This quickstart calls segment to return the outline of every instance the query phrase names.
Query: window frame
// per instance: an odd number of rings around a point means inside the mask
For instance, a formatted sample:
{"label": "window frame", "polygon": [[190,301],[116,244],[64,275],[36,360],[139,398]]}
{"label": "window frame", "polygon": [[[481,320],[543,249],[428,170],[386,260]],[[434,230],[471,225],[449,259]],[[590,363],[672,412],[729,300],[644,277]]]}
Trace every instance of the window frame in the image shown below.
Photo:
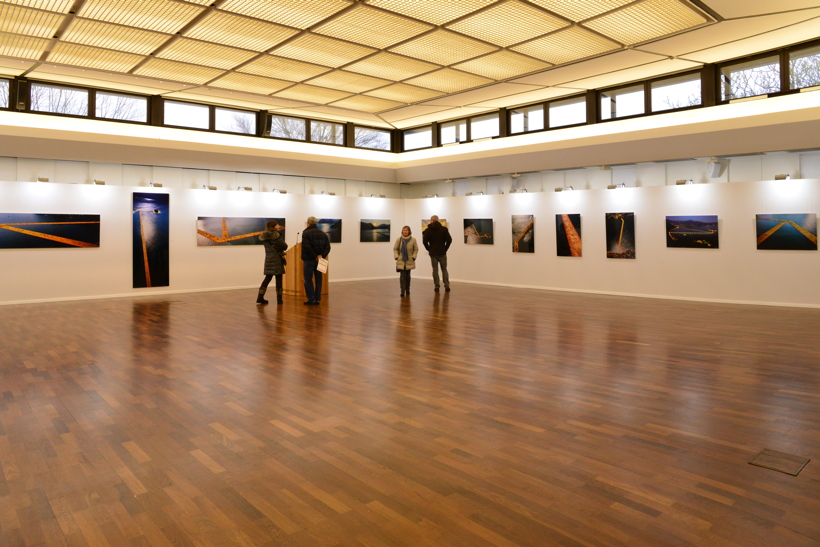
{"label": "window frame", "polygon": [[[461,117],[437,122],[437,142],[439,147],[450,146],[472,142],[471,133],[471,117]],[[442,143],[442,129],[444,125],[451,124],[460,124],[461,121],[466,125],[465,140],[461,141],[457,140],[450,143]]]}
{"label": "window frame", "polygon": [[[353,143],[345,143],[350,147],[359,149],[393,153],[393,131],[389,129],[362,125],[357,124],[353,124]],[[372,148],[356,146],[355,141],[355,131],[357,128],[385,132],[389,135],[389,144],[387,149]]]}
{"label": "window frame", "polygon": [[[799,93],[803,89],[809,89],[815,87],[820,86],[820,82],[817,85],[800,88],[791,88],[791,53],[814,47],[820,47],[820,39],[815,39],[809,41],[793,45],[781,50],[781,94]],[[784,65],[786,68],[785,72],[783,69]]]}
{"label": "window frame", "polygon": [[[94,119],[90,113],[96,111],[95,104],[95,89],[86,87],[39,80],[26,80],[27,87],[26,89],[25,108],[24,112],[29,113],[56,116],[66,117],[78,119]],[[87,109],[86,115],[44,111],[32,110],[32,85],[39,85],[84,91],[88,94]],[[11,91],[10,93],[10,105],[11,103]]]}
{"label": "window frame", "polygon": [[[306,142],[313,144],[319,144],[340,147],[347,147],[346,123],[335,121],[325,120],[312,118],[308,118],[306,126]],[[312,140],[312,126],[314,122],[317,123],[333,124],[342,126],[342,144],[330,142],[316,141]]]}
{"label": "window frame", "polygon": [[[703,69],[699,68],[694,70],[688,70],[656,77],[649,79],[630,82],[596,90],[596,123],[608,123],[621,120],[672,113],[696,109],[704,107],[704,84]],[[652,84],[658,82],[686,76],[697,74],[701,82],[701,104],[671,109],[656,111],[652,111]],[[644,93],[644,113],[602,120],[600,105],[601,95],[615,90],[638,86],[642,84]],[[715,84],[719,87],[719,81]]]}
{"label": "window frame", "polygon": [[[89,88],[93,96],[93,111],[90,106],[89,110],[94,113],[89,116],[89,117],[96,120],[116,122],[144,125],[151,125],[151,116],[152,118],[151,105],[152,100],[151,96],[105,89]],[[146,121],[144,122],[131,120],[125,120],[102,117],[98,117],[96,114],[97,93],[99,92],[146,99]]]}
{"label": "window frame", "polygon": [[[765,98],[778,96],[800,91],[798,90],[784,90],[784,81],[788,89],[789,79],[788,52],[796,47],[793,46],[764,52],[749,56],[740,57],[714,64],[715,76],[715,93],[716,105],[722,105],[729,104],[733,101],[753,99],[759,97]],[[721,78],[723,68],[743,63],[752,62],[770,57],[777,57],[780,68],[780,90],[776,92],[757,95],[735,99],[723,99]],[[800,44],[799,49],[809,44]],[[787,62],[784,65],[784,56]]]}
{"label": "window frame", "polygon": [[0,106],[0,110],[13,110],[14,98],[14,94],[13,92],[15,80],[14,78],[4,77],[0,77],[0,80],[8,81],[8,103],[6,107]]}
{"label": "window frame", "polygon": [[[210,105],[211,107],[210,117],[211,121],[211,130],[216,133],[237,135],[244,136],[259,136],[259,120],[258,111],[220,105]],[[217,109],[248,113],[254,115],[255,119],[255,127],[253,133],[246,133],[223,130],[216,129],[216,111]]]}
{"label": "window frame", "polygon": [[[268,120],[275,116],[280,117],[301,120],[305,125],[305,139],[298,139],[269,135],[263,136],[266,138],[291,142],[310,143],[309,136],[310,124],[308,123],[311,119],[293,116],[268,112],[265,121],[265,127],[264,131],[267,132]],[[323,144],[321,143],[312,143],[313,144]]]}
{"label": "window frame", "polygon": [[537,106],[541,104],[544,114],[544,128],[514,133],[508,131],[508,136],[517,136],[557,130],[588,125],[588,121],[556,127],[550,127],[549,106],[554,103],[578,99],[582,99],[586,105],[586,93],[582,92],[534,103],[529,103],[512,107],[507,107],[507,128],[511,127],[513,111]]}
{"label": "window frame", "polygon": [[[438,123],[431,123],[429,124],[424,124],[413,127],[405,128],[401,130],[401,144],[400,148],[402,152],[413,152],[415,151],[436,148],[438,143]],[[409,149],[409,150],[405,148],[405,136],[406,132],[424,128],[430,127],[431,137],[431,145],[424,147]]]}

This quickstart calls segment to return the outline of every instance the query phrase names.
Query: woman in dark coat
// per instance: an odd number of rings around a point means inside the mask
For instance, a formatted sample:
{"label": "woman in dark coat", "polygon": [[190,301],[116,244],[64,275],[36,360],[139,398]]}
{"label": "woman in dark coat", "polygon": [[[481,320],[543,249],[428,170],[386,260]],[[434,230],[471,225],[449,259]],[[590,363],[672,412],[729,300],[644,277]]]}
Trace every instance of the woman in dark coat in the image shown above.
{"label": "woman in dark coat", "polygon": [[278,230],[278,223],[275,221],[269,221],[266,225],[266,231],[261,234],[258,239],[263,242],[265,249],[265,260],[264,271],[265,277],[259,289],[258,297],[256,303],[263,305],[268,304],[268,300],[263,299],[271,279],[275,276],[276,284],[277,304],[283,304],[282,293],[283,295],[282,277],[285,272],[285,265],[284,252],[289,248]]}

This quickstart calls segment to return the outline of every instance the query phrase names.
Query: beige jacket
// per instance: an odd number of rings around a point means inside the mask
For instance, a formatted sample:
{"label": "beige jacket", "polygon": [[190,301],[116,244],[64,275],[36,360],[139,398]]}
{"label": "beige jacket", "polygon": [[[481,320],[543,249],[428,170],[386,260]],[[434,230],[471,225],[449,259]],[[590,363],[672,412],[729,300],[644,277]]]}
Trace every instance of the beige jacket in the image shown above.
{"label": "beige jacket", "polygon": [[410,270],[415,269],[415,260],[418,254],[418,246],[415,238],[411,236],[407,244],[407,249],[408,259],[406,263],[401,260],[401,245],[402,237],[400,236],[396,241],[393,248],[394,252],[394,257],[396,261],[396,266],[397,270]]}

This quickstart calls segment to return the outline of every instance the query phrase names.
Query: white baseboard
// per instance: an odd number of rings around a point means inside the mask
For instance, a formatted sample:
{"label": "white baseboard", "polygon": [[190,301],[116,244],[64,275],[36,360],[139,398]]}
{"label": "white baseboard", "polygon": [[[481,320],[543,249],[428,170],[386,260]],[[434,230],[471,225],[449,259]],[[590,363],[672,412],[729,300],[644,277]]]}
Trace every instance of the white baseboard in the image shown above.
{"label": "white baseboard", "polygon": [[[550,291],[598,295],[643,298],[710,303],[763,306],[820,309],[820,304],[755,301],[720,299],[677,296],[631,293],[578,289],[513,284],[456,279],[451,279],[451,282],[480,285]],[[432,277],[417,278],[432,280]]]}
{"label": "white baseboard", "polygon": [[[645,298],[668,300],[724,304],[747,305],[820,309],[820,304],[792,303],[719,299],[677,296],[632,293],[551,287],[456,279],[451,279],[452,282],[468,284],[558,292],[624,297]],[[153,291],[134,293],[65,297],[56,298],[21,300],[0,302],[0,306],[42,303],[121,298],[130,298],[146,296],[156,296],[223,291],[249,289],[255,289],[259,285],[252,285],[197,289]],[[329,283],[341,283],[361,281],[386,280],[392,280],[395,276],[383,276],[341,279],[331,279]],[[427,280],[432,281],[432,277],[420,276],[414,276],[413,280]]]}
{"label": "white baseboard", "polygon": [[[250,289],[258,289],[258,284],[253,285],[221,287],[213,288],[174,290],[173,289],[165,290],[141,291],[137,293],[127,293],[63,297],[39,299],[17,300],[0,302],[0,306],[58,302],[63,302],[89,300],[123,298],[130,298],[148,296],[156,296],[210,292]],[[366,277],[364,278],[336,279],[331,279],[329,283],[338,283],[354,281],[362,281],[392,279],[392,277]]]}

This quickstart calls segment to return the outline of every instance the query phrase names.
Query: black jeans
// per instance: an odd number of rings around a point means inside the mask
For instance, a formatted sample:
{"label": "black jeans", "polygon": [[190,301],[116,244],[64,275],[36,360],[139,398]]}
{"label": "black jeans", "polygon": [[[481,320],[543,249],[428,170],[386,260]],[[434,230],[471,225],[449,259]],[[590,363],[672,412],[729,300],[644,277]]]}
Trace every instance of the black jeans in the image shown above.
{"label": "black jeans", "polygon": [[274,276],[276,279],[276,284],[275,282],[276,290],[277,294],[281,293],[282,289],[282,282],[283,278],[282,274],[272,276],[274,275],[266,275],[260,287],[261,290],[266,290],[272,279]]}
{"label": "black jeans", "polygon": [[411,270],[400,270],[400,288],[401,292],[406,293],[404,292],[409,292],[411,279]]}

